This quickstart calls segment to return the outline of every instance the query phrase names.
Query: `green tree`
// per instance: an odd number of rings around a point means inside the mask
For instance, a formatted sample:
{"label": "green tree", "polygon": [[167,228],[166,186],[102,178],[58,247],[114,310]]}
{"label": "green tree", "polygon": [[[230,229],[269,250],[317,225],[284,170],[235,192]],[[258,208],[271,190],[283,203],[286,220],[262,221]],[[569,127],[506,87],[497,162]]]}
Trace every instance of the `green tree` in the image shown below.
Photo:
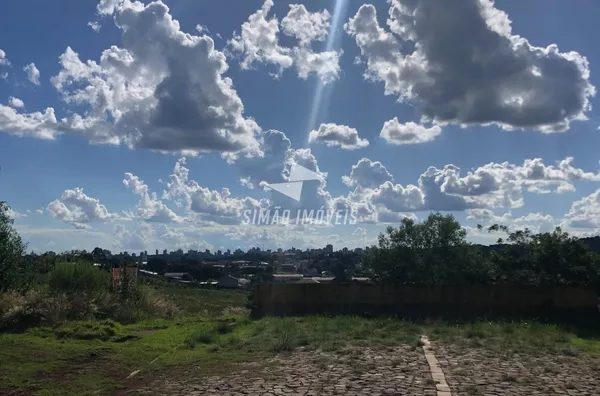
{"label": "green tree", "polygon": [[452,216],[437,213],[429,215],[421,224],[409,218],[403,218],[398,228],[388,227],[385,234],[380,234],[377,246],[373,246],[363,257],[363,266],[374,281],[396,284],[445,284],[486,283],[489,279],[491,270],[486,264],[482,262],[480,253],[470,244],[466,240],[466,232]]}
{"label": "green tree", "polygon": [[575,237],[571,236],[558,227],[551,232],[534,234],[528,229],[511,231],[508,227],[495,224],[488,228],[488,232],[501,231],[507,233],[507,238],[499,241],[507,244],[498,252],[493,252],[490,257],[498,269],[498,282],[503,283],[522,284],[539,286],[558,285],[573,285],[598,287],[600,280],[600,262],[597,255],[589,250]]}
{"label": "green tree", "polygon": [[333,266],[332,270],[334,277],[334,282],[347,282],[352,280],[352,278],[348,273],[344,265],[341,261],[337,261]]}
{"label": "green tree", "polygon": [[4,202],[0,202],[0,291],[5,291],[11,289],[22,289],[28,286],[31,281],[31,274],[27,267],[27,262],[23,259],[26,252],[26,246],[22,241],[18,233],[13,226],[13,220],[9,216],[9,206]]}

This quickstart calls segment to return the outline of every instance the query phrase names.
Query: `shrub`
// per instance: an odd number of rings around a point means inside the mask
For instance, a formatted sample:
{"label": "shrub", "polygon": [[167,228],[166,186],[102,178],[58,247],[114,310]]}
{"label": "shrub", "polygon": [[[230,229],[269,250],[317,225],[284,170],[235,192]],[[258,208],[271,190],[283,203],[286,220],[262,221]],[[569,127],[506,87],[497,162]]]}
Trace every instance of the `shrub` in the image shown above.
{"label": "shrub", "polygon": [[34,290],[22,295],[15,293],[0,293],[0,330],[20,331],[30,327],[41,325],[54,325],[69,320],[79,320],[77,321],[104,319],[112,319],[122,323],[132,323],[150,317],[172,318],[178,312],[175,304],[156,291],[139,288],[134,297],[123,300],[120,295],[106,291],[91,293],[76,292],[72,293],[62,293]]}
{"label": "shrub", "polygon": [[215,335],[213,331],[209,329],[199,330],[195,331],[187,337],[184,341],[184,345],[190,349],[194,349],[198,343],[205,344],[209,344],[213,343],[215,339]]}
{"label": "shrub", "polygon": [[63,338],[87,340],[118,341],[124,341],[133,337],[125,334],[120,324],[110,320],[96,321],[68,323],[52,328],[52,333],[58,338]]}
{"label": "shrub", "polygon": [[56,264],[49,277],[49,286],[51,291],[65,293],[88,292],[98,292],[106,290],[109,286],[110,276],[108,273],[85,262],[65,262]]}
{"label": "shrub", "polygon": [[292,336],[287,332],[282,332],[276,337],[272,346],[272,351],[277,353],[284,352],[288,352],[294,350],[294,344]]}

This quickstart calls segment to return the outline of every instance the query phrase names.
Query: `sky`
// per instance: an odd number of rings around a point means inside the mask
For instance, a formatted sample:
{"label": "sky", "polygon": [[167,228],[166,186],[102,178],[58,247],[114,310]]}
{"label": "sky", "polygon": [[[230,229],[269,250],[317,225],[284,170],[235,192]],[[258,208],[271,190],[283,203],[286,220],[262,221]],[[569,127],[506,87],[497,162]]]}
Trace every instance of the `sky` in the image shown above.
{"label": "sky", "polygon": [[[177,249],[320,248],[330,243],[335,250],[375,244],[379,233],[408,217],[421,222],[430,212],[452,213],[467,231],[470,242],[494,243],[498,236],[477,230],[477,225],[505,224],[510,228],[546,232],[558,227],[580,237],[597,235],[600,222],[600,165],[595,66],[600,63],[596,42],[600,4],[596,1],[531,0],[524,2],[504,0],[394,0],[369,2],[365,0],[260,0],[64,1],[24,0],[5,4],[0,19],[0,199],[11,205],[10,216],[29,249],[40,252],[100,248],[132,252]],[[269,220],[256,221],[253,213],[270,213]],[[298,199],[280,190],[301,191]],[[305,211],[325,215],[304,218]]]}

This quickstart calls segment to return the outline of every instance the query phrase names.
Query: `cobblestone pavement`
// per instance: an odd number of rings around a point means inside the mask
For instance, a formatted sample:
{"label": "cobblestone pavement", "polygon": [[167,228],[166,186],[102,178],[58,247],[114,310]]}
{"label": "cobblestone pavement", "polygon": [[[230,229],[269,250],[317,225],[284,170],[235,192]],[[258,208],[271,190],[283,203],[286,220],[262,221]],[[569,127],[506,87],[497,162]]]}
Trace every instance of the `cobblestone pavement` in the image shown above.
{"label": "cobblestone pavement", "polygon": [[303,395],[307,396],[326,395],[362,395],[366,396],[385,395],[436,395],[436,388],[421,348],[411,348],[407,346],[401,346],[385,349],[351,349],[329,354],[312,351],[298,351],[286,357],[280,357],[269,362],[264,368],[252,367],[242,367],[233,374],[223,377],[212,377],[175,382],[168,382],[157,380],[142,388],[128,393],[138,395],[221,395],[225,396],[252,395]]}
{"label": "cobblestone pavement", "polygon": [[440,345],[433,343],[436,358],[437,357],[453,396],[498,395],[524,396],[537,395],[563,395],[567,396],[600,395],[600,360],[581,355],[574,357],[540,352],[537,356],[515,354],[508,352],[501,353],[479,348],[472,349],[462,348],[452,345]]}

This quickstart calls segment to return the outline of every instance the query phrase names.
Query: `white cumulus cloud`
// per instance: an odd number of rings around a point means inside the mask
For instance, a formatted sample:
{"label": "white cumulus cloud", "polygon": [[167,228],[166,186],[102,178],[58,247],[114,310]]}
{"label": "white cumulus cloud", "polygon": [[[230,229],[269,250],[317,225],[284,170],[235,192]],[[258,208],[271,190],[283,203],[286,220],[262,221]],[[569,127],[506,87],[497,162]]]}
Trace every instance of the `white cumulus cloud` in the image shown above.
{"label": "white cumulus cloud", "polygon": [[419,0],[409,1],[391,0],[388,20],[389,32],[379,25],[375,7],[369,4],[364,4],[345,26],[346,32],[354,38],[366,63],[365,79],[384,82],[386,94],[398,96],[401,101],[417,103],[425,120],[434,120],[441,124],[495,124],[507,129],[534,129],[544,132],[563,131],[569,129],[570,121],[585,119],[585,113],[591,109],[590,100],[596,91],[590,80],[590,72],[588,60],[577,52],[560,52],[556,44],[540,47],[533,46],[526,38],[512,34],[510,21],[505,13],[495,8],[493,0],[468,0],[457,2],[442,0]]}
{"label": "white cumulus cloud", "polygon": [[309,133],[309,143],[321,143],[331,147],[339,147],[346,150],[353,150],[367,147],[369,144],[368,140],[360,138],[356,129],[343,125],[339,125],[331,123],[327,123],[325,124],[321,124],[318,130],[314,130]]}
{"label": "white cumulus cloud", "polygon": [[[265,0],[263,6],[243,23],[240,34],[235,33],[229,44],[233,53],[243,56],[240,65],[243,69],[249,69],[258,63],[275,65],[278,69],[278,76],[286,69],[295,66],[299,77],[305,79],[312,74],[316,74],[323,82],[329,82],[339,78],[340,70],[339,61],[342,51],[332,51],[314,52],[311,46],[313,41],[323,41],[327,36],[330,24],[330,15],[328,11],[310,12],[302,4],[292,4],[288,13],[281,22],[274,16],[269,18],[269,14],[274,4],[273,0]],[[296,46],[287,47],[280,44],[279,39],[280,25],[284,34],[296,38],[298,42]]]}
{"label": "white cumulus cloud", "polygon": [[30,63],[23,68],[27,76],[28,80],[32,83],[36,85],[40,85],[40,71],[39,71],[34,63]]}
{"label": "white cumulus cloud", "polygon": [[88,229],[92,227],[88,223],[99,222],[105,222],[116,219],[120,216],[109,212],[105,206],[97,199],[86,195],[82,188],[75,188],[71,190],[65,190],[59,199],[53,201],[48,204],[46,210],[55,218],[80,229]]}
{"label": "white cumulus cloud", "polygon": [[14,108],[20,108],[24,107],[24,103],[21,99],[14,97],[10,97],[9,100],[9,106],[13,107]]}
{"label": "white cumulus cloud", "polygon": [[380,134],[381,137],[388,143],[398,145],[423,143],[432,141],[441,134],[441,129],[439,126],[435,125],[428,128],[426,126],[412,122],[402,123],[399,122],[397,116],[393,119],[385,122]]}

